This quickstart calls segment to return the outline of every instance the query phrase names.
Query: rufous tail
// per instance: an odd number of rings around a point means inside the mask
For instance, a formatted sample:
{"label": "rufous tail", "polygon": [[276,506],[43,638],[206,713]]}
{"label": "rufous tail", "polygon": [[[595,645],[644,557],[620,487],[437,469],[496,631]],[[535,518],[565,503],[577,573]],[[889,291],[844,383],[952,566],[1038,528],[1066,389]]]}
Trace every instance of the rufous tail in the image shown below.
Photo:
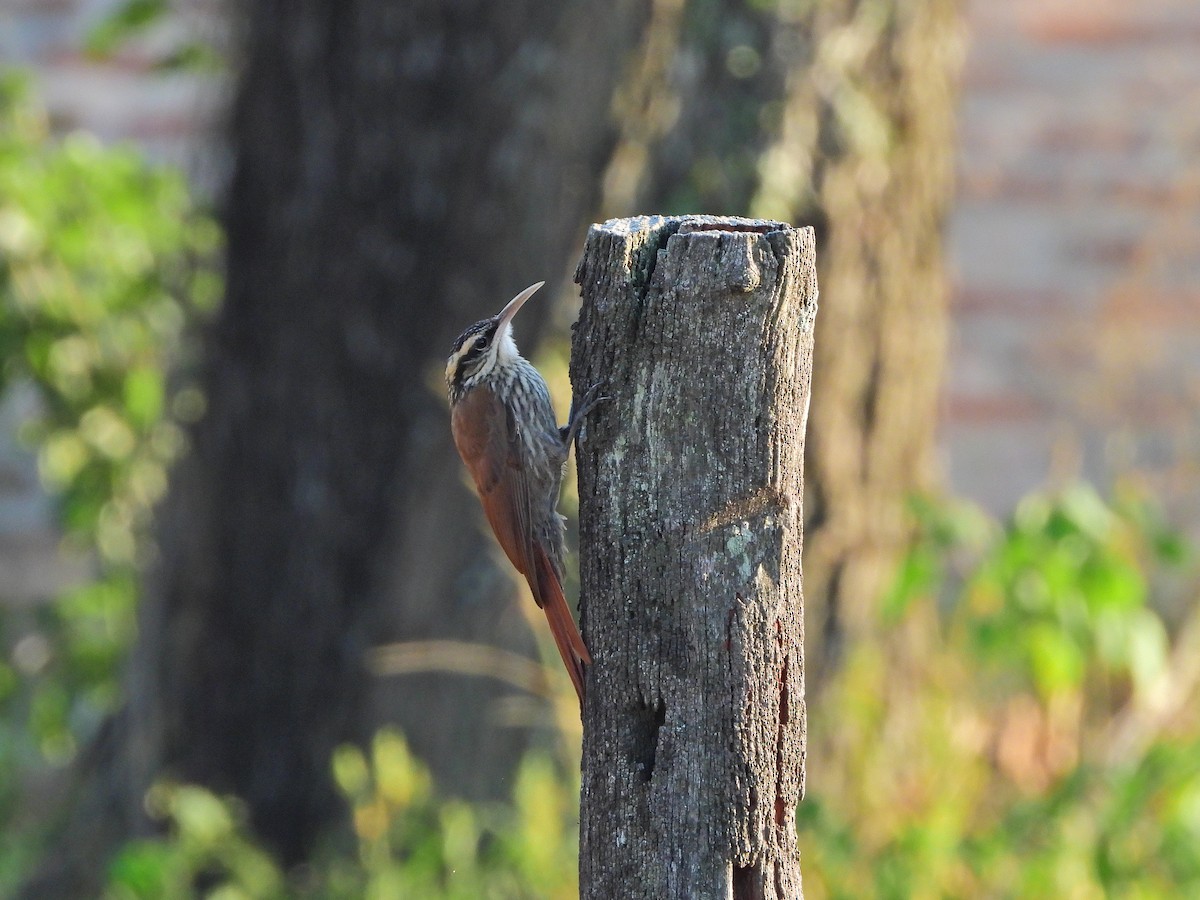
{"label": "rufous tail", "polygon": [[572,617],[557,574],[544,551],[540,547],[535,549],[537,580],[535,594],[547,617],[549,626],[562,659],[578,695],[581,707],[584,699],[584,679],[585,665],[591,664],[591,658]]}

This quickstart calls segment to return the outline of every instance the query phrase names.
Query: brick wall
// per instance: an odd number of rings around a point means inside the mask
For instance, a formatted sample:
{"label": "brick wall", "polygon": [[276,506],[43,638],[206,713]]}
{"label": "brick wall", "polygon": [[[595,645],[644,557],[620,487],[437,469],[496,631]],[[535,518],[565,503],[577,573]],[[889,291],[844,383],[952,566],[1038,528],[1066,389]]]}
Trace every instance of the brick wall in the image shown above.
{"label": "brick wall", "polygon": [[0,0],[0,62],[33,71],[39,99],[45,104],[58,131],[85,129],[108,141],[135,140],[155,158],[184,166],[202,178],[211,178],[212,154],[196,152],[198,143],[209,141],[223,109],[225,86],[218,76],[166,71],[156,67],[186,41],[203,40],[218,44],[226,38],[221,0],[171,0],[171,15],[128,43],[112,58],[94,59],[83,50],[88,36],[106,15],[122,5],[123,0]]}
{"label": "brick wall", "polygon": [[[943,406],[942,447],[948,481],[955,490],[1004,513],[1025,491],[1079,473],[1103,484],[1132,471],[1169,499],[1175,519],[1200,530],[1200,3],[1195,0],[971,0],[968,13],[972,36],[961,115],[960,198],[949,227],[950,258],[955,282],[952,341]],[[178,16],[112,61],[89,60],[79,51],[85,34],[117,0],[0,0],[0,59],[35,69],[40,91],[60,129],[88,128],[106,139],[135,138],[156,156],[183,164],[202,182],[214,179],[210,137],[222,109],[223,85],[212,79],[150,73],[152,62],[183,35],[214,34],[221,22],[220,0],[176,0]],[[11,438],[21,400],[10,396],[0,408],[0,593],[43,592],[54,540],[32,459]]]}
{"label": "brick wall", "polygon": [[1169,500],[1176,521],[1200,527],[1200,4],[1193,0],[972,0],[968,12],[974,38],[968,58],[960,120],[959,200],[950,224],[950,256],[954,278],[953,336],[943,408],[942,447],[952,487],[1002,511],[1031,487],[1080,472],[1103,485],[1134,471]]}

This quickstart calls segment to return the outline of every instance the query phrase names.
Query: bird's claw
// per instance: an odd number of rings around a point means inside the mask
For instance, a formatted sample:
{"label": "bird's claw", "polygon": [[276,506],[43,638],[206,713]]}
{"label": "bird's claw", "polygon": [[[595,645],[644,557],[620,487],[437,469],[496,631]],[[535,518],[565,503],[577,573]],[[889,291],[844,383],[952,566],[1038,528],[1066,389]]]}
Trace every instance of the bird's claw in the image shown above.
{"label": "bird's claw", "polygon": [[576,412],[573,413],[570,420],[581,419],[589,414],[589,412],[600,404],[611,400],[612,398],[608,396],[597,396],[603,386],[603,382],[598,382],[589,387],[585,392]]}
{"label": "bird's claw", "polygon": [[568,445],[573,442],[587,415],[600,404],[612,400],[610,396],[598,396],[598,393],[603,386],[603,382],[597,382],[587,389],[578,403],[573,401],[567,425],[561,430],[564,441]]}

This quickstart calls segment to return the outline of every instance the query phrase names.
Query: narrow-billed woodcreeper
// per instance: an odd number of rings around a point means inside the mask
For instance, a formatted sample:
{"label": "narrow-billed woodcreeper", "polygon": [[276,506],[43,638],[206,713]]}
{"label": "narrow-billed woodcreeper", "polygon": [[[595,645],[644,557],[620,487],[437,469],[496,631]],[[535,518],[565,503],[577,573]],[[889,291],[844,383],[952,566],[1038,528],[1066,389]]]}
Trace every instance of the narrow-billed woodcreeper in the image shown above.
{"label": "narrow-billed woodcreeper", "polygon": [[487,519],[507,557],[526,580],[539,607],[544,610],[556,644],[582,705],[584,694],[584,666],[592,661],[572,618],[562,590],[562,567],[565,550],[564,518],[556,511],[563,472],[571,444],[587,413],[601,400],[594,385],[572,410],[566,426],[558,427],[545,380],[520,354],[512,337],[511,321],[522,306],[545,282],[538,282],[519,293],[495,316],[470,325],[455,341],[446,369],[454,442],[475,483]]}

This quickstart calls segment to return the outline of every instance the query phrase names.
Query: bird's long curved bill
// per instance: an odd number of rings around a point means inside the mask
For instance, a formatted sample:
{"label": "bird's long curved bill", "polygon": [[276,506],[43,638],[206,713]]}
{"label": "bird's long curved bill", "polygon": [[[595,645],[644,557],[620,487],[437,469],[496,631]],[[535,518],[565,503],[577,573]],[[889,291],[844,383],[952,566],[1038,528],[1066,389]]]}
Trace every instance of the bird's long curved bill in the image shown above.
{"label": "bird's long curved bill", "polygon": [[509,324],[513,318],[527,300],[546,283],[543,281],[534,284],[526,288],[513,298],[503,309],[499,315],[499,326],[498,330],[502,330],[505,326]]}

